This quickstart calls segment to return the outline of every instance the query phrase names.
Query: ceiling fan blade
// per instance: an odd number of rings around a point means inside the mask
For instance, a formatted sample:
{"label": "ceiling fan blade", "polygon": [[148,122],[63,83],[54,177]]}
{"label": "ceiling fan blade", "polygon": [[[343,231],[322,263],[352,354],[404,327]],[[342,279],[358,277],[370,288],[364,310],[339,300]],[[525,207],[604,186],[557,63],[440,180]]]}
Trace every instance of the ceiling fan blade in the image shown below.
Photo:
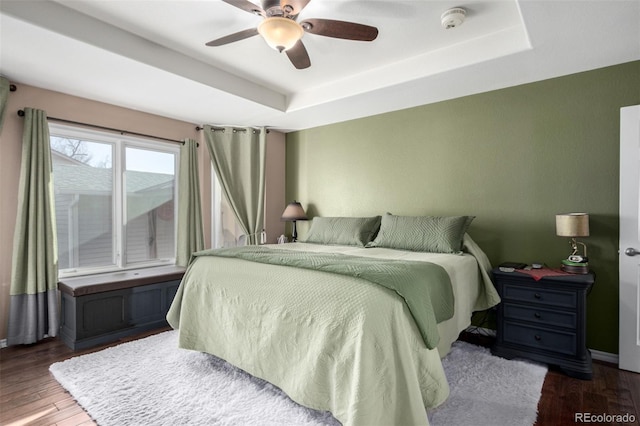
{"label": "ceiling fan blade", "polygon": [[307,5],[311,0],[281,0],[280,5],[283,11],[288,15],[294,17],[298,15]]}
{"label": "ceiling fan blade", "polygon": [[245,30],[228,35],[211,41],[205,44],[208,46],[219,46],[227,44],[245,39],[253,36],[258,35],[257,28],[251,28]]}
{"label": "ceiling fan blade", "polygon": [[288,57],[294,66],[298,69],[304,69],[310,67],[311,64],[309,56],[305,47],[301,40],[298,40],[296,44],[291,48],[285,51]]}
{"label": "ceiling fan blade", "polygon": [[221,0],[224,2],[247,12],[258,15],[265,16],[264,10],[259,6],[247,0]]}
{"label": "ceiling fan blade", "polygon": [[376,27],[350,22],[326,19],[307,19],[299,23],[307,33],[310,33],[330,37],[344,39],[362,41],[371,41],[375,40],[378,34],[378,30]]}

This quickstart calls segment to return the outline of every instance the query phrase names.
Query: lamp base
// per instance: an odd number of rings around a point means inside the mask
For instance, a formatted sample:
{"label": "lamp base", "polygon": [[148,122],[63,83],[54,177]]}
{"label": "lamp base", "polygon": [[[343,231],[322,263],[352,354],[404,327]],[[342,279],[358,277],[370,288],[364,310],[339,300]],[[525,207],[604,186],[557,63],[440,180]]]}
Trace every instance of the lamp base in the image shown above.
{"label": "lamp base", "polygon": [[588,262],[576,262],[566,259],[561,261],[561,269],[566,272],[574,274],[589,274],[589,269]]}

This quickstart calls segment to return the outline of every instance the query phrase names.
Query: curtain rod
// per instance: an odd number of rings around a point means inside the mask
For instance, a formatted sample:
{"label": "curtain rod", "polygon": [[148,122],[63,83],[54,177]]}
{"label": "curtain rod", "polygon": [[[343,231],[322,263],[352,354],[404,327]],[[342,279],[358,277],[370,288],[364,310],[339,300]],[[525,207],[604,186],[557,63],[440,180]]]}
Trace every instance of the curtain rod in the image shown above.
{"label": "curtain rod", "polygon": [[[225,128],[223,127],[219,127],[211,126],[211,128],[213,132],[220,131],[224,132]],[[234,132],[240,131],[242,132],[246,132],[248,128],[230,127],[232,128]],[[200,131],[205,129],[203,124],[203,126],[196,126],[196,131]],[[262,130],[253,128],[253,132],[258,132]],[[269,129],[265,129],[267,134],[271,131]]]}
{"label": "curtain rod", "polygon": [[[109,131],[116,132],[125,135],[125,134],[138,136],[152,138],[156,139],[175,143],[179,143],[184,145],[184,141],[177,140],[156,136],[140,133],[124,130],[108,127],[75,121],[64,119],[52,117],[47,117],[48,120],[58,121],[64,123],[85,126],[99,129]],[[21,118],[25,116],[24,110],[18,110],[18,114]]]}

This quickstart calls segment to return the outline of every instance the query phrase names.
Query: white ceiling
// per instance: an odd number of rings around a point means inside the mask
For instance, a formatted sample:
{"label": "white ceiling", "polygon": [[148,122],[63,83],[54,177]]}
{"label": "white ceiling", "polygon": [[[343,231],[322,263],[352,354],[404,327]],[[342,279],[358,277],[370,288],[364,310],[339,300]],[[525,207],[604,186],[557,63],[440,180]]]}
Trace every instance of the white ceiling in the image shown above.
{"label": "white ceiling", "polygon": [[[208,41],[255,26],[263,19],[220,1],[152,0],[1,0],[0,5],[0,73],[13,81],[200,124],[268,126],[286,131],[309,128],[640,59],[640,0],[424,0],[402,1],[312,0],[298,17],[337,19],[377,26],[380,36],[373,42],[349,41],[307,34],[302,38],[313,64],[306,70],[296,70],[285,55],[269,48],[260,35],[217,48],[204,46]],[[453,6],[467,9],[467,18],[462,26],[446,30],[440,24],[440,15]]]}

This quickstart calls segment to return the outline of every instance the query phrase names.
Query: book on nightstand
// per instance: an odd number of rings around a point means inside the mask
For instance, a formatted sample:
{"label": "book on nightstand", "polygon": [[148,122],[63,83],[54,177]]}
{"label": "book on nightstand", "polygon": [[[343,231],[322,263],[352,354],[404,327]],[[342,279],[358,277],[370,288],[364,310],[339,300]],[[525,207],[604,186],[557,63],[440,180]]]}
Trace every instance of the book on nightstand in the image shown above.
{"label": "book on nightstand", "polygon": [[527,266],[527,264],[518,262],[504,262],[500,264],[499,267],[504,268],[523,269]]}
{"label": "book on nightstand", "polygon": [[588,262],[585,261],[581,262],[574,262],[567,259],[561,261],[561,269],[566,272],[576,274],[589,274],[589,269]]}

